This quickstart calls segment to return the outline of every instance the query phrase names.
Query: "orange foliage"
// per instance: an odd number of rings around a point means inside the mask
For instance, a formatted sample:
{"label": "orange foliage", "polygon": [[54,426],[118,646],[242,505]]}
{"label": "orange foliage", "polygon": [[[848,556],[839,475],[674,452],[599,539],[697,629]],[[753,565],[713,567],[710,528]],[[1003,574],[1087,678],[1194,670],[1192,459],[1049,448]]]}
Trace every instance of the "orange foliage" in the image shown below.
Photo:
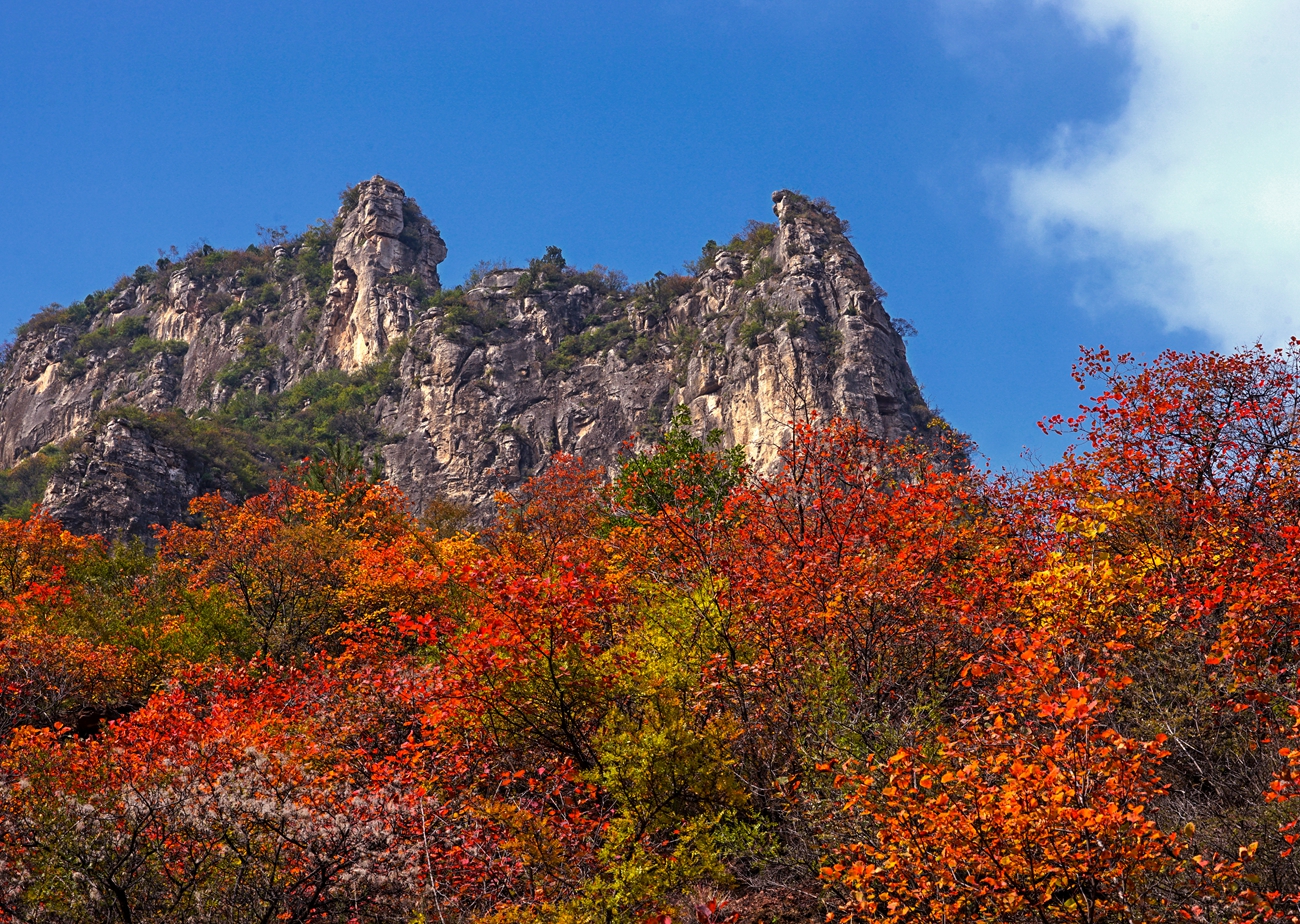
{"label": "orange foliage", "polygon": [[1122,916],[1128,920],[1162,920],[1171,912],[1159,882],[1177,867],[1182,845],[1175,834],[1163,832],[1146,810],[1165,790],[1157,775],[1163,741],[1135,742],[1108,726],[1110,693],[1096,677],[1061,677],[1046,638],[1019,638],[1006,654],[996,698],[926,746],[906,748],[837,780],[850,794],[845,809],[869,818],[873,829],[869,839],[841,847],[835,864],[822,870],[825,878],[850,889],[844,920],[1090,921]]}
{"label": "orange foliage", "polygon": [[97,539],[72,538],[42,514],[0,529],[0,920],[592,921],[809,919],[959,922],[1295,920],[1300,875],[1291,861],[1300,781],[1300,472],[1296,468],[1300,343],[1282,352],[1163,356],[1141,367],[1100,350],[1084,353],[1076,377],[1102,386],[1076,417],[1045,422],[1083,438],[1059,463],[1018,478],[989,476],[961,464],[952,448],[883,444],[849,421],[794,425],[777,473],[759,478],[714,443],[689,436],[681,417],[657,449],[628,459],[616,483],[564,455],[499,505],[490,528],[448,537],[413,520],[397,493],[322,464],[239,505],[213,495],[194,502],[200,524],[160,530],[157,556],[143,565]]}

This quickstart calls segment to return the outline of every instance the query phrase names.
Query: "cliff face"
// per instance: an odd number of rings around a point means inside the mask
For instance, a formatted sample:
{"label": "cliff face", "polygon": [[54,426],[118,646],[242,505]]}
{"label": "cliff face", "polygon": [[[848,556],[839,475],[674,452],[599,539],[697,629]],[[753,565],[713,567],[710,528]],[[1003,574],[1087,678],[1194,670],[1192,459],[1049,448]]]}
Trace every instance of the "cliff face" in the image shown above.
{"label": "cliff face", "polygon": [[146,535],[151,525],[160,521],[166,524],[185,516],[189,502],[199,495],[202,478],[196,466],[180,451],[155,438],[147,431],[121,419],[109,419],[95,433],[83,451],[73,453],[66,464],[50,478],[43,504],[66,524],[83,533]]}
{"label": "cliff face", "polygon": [[439,288],[436,266],[447,252],[437,231],[397,185],[378,177],[354,187],[357,202],[336,220],[337,230],[317,227],[290,245],[269,247],[260,252],[204,251],[153,272],[144,267],[114,287],[68,309],[44,312],[28,323],[11,350],[0,380],[0,466],[7,466],[45,445],[84,431],[106,407],[128,404],[151,412],[180,407],[189,413],[221,405],[241,388],[276,392],[310,372],[333,368],[354,370],[375,361],[415,321],[418,307],[411,287]]}
{"label": "cliff face", "polygon": [[556,251],[524,268],[495,270],[458,289],[442,290],[436,267],[447,253],[438,231],[395,183],[376,177],[349,190],[335,222],[256,250],[199,252],[136,274],[68,309],[48,308],[24,326],[0,373],[0,466],[11,466],[47,444],[67,442],[72,454],[50,481],[44,502],[73,529],[143,533],[152,522],[170,522],[202,490],[248,491],[258,476],[338,435],[382,454],[388,476],[422,509],[437,498],[485,511],[494,492],[533,474],[558,450],[611,466],[624,439],[655,436],[676,405],[686,404],[699,430],[721,429],[725,445],[743,445],[760,471],[773,466],[792,419],[846,415],[866,421],[874,433],[893,438],[922,427],[930,418],[875,286],[832,209],[785,190],[774,194],[775,225],[756,225],[725,248],[707,247],[696,276],[664,276],[630,289],[614,273],[574,271]]}

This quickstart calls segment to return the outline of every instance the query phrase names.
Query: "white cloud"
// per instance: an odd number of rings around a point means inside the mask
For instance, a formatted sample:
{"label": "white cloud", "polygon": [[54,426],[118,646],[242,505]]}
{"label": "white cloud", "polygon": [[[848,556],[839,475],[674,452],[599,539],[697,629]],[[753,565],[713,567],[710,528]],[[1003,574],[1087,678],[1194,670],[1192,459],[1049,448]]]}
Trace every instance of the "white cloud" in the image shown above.
{"label": "white cloud", "polygon": [[1282,0],[1040,0],[1063,9],[1094,40],[1126,40],[1132,50],[1134,71],[1130,97],[1120,117],[1105,126],[1062,126],[1046,160],[1010,172],[1010,197],[1016,215],[1036,238],[1079,258],[1100,260],[1111,271],[1119,296],[1155,307],[1171,327],[1199,328],[1226,345],[1300,335],[1300,53],[1300,2]]}

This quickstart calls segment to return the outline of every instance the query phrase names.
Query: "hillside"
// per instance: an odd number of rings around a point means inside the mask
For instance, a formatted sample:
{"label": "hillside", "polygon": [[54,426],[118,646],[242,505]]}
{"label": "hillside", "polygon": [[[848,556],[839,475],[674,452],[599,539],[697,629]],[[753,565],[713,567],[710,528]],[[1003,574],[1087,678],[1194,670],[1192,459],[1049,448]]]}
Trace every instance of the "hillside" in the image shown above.
{"label": "hillside", "polygon": [[555,452],[577,454],[609,471],[625,439],[655,439],[677,406],[688,406],[696,433],[720,430],[723,447],[742,446],[758,471],[770,471],[794,421],[847,415],[886,439],[918,430],[930,417],[880,295],[832,207],[789,191],[774,193],[775,224],[753,223],[723,247],[709,242],[690,275],[663,275],[633,286],[617,271],[570,268],[556,247],[522,267],[484,266],[455,288],[444,288],[436,268],[448,251],[438,230],[400,186],[377,176],[345,191],[337,216],[292,239],[273,232],[245,251],[199,250],[159,261],[70,306],[49,306],[19,328],[0,373],[0,492],[11,515],[39,500],[74,532],[149,535],[152,525],[182,518],[192,498],[215,489],[237,499],[264,489],[270,476],[307,455],[350,452],[373,458],[420,512],[436,505],[485,517],[495,492],[535,475]]}
{"label": "hillside", "polygon": [[1287,351],[1164,356],[1140,365],[1102,350],[1084,352],[1075,377],[1093,393],[1077,416],[1045,422],[1081,442],[1057,462],[1015,479],[952,463],[942,446],[878,440],[853,420],[798,424],[773,475],[746,470],[742,453],[691,435],[683,414],[654,446],[624,455],[613,477],[563,456],[504,498],[482,530],[414,518],[401,494],[352,463],[319,462],[239,504],[212,493],[196,502],[197,523],[162,530],[154,548],[73,535],[42,514],[0,525],[0,924],[449,924],[1081,924],[1294,922],[1300,902],[1300,870],[1292,856],[1300,815],[1300,532],[1299,345]]}

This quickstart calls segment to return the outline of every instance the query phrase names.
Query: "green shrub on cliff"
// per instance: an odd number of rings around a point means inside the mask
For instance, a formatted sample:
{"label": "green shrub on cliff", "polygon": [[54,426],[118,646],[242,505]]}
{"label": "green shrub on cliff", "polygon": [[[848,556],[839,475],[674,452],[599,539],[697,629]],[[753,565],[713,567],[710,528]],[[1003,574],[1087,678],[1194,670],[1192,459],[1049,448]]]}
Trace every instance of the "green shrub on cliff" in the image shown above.
{"label": "green shrub on cliff", "polygon": [[317,309],[323,308],[333,274],[332,253],[337,234],[333,226],[320,221],[306,230],[296,241],[296,253],[292,265],[292,273],[302,277],[310,303]]}
{"label": "green shrub on cliff", "polygon": [[521,298],[533,292],[564,291],[582,284],[597,295],[622,295],[627,291],[628,281],[625,273],[596,264],[587,270],[582,271],[568,265],[560,248],[552,245],[548,247],[542,257],[530,260],[528,269],[517,282],[512,293],[516,297]]}
{"label": "green shrub on cliff", "polygon": [[0,518],[26,518],[31,512],[33,507],[44,495],[50,477],[66,458],[66,452],[59,447],[48,446],[9,469],[0,473]]}
{"label": "green shrub on cliff", "polygon": [[94,367],[110,372],[141,369],[159,354],[182,355],[188,350],[188,343],[180,340],[159,340],[149,335],[147,322],[142,317],[130,317],[116,323],[95,328],[82,335],[68,355],[63,358],[58,374],[66,380],[71,381],[81,377]]}
{"label": "green shrub on cliff", "polygon": [[543,372],[547,374],[566,371],[583,359],[595,356],[621,343],[631,341],[634,337],[634,329],[627,319],[616,319],[605,323],[599,323],[576,334],[563,338],[557,348],[543,363]]}

